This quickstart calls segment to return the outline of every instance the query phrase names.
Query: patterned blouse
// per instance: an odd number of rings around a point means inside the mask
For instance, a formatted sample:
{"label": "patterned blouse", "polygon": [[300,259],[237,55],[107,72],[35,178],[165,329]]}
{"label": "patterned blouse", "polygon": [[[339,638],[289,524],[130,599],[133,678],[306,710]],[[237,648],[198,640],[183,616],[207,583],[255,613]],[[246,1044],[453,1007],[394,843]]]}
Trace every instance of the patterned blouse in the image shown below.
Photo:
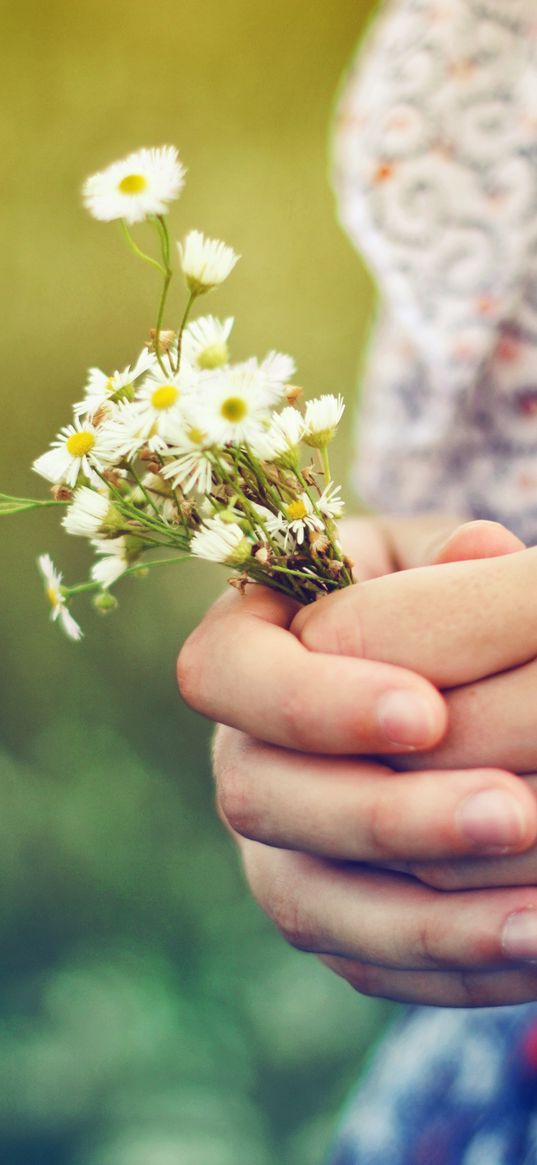
{"label": "patterned blouse", "polygon": [[529,541],[537,541],[537,8],[535,0],[394,0],[383,7],[345,87],[336,125],[336,185],[343,225],[375,273],[383,304],[363,390],[356,478],[365,501],[385,511],[441,510],[502,520]]}
{"label": "patterned blouse", "polygon": [[[370,264],[380,290],[381,306],[364,381],[355,482],[365,502],[385,512],[446,511],[501,520],[528,542],[537,543],[537,0],[392,0],[384,5],[347,80],[336,121],[336,184],[342,221],[352,240]],[[330,1165],[537,1165],[537,1003],[480,1011],[409,1008],[380,1049],[356,1098],[352,1099],[330,1157]]]}

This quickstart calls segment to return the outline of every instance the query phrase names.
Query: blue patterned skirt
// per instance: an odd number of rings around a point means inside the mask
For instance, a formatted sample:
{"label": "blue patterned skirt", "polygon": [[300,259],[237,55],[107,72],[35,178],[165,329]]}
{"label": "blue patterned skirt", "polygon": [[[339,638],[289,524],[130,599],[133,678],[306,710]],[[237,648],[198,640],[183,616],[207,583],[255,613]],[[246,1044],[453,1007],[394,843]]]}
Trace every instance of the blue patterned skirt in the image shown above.
{"label": "blue patterned skirt", "polygon": [[537,1004],[474,1010],[409,1008],[380,1048],[355,1097],[351,1100],[327,1165],[537,1165]]}

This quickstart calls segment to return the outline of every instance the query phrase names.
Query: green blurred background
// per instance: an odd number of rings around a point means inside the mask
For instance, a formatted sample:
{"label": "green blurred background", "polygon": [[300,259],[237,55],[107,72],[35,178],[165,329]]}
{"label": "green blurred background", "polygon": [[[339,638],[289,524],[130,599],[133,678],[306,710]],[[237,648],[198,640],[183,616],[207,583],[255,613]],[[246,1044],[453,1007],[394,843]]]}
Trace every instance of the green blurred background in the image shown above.
{"label": "green blurred background", "polygon": [[[48,549],[70,582],[86,574],[86,546],[62,534],[54,512],[4,520],[1,622],[3,650],[2,745],[0,764],[0,1160],[17,1165],[319,1165],[337,1110],[386,1014],[384,1005],[362,1000],[309,956],[289,950],[248,897],[233,848],[214,817],[208,754],[210,727],[182,705],[175,691],[174,666],[178,646],[224,583],[219,571],[192,565],[118,587],[120,610],[103,620],[82,599],[74,609],[87,634],[82,644],[69,643],[50,622],[35,567],[36,554]],[[156,288],[152,273],[125,251],[116,225],[97,224],[82,212],[78,193],[84,176],[142,145],[176,144],[189,171],[185,192],[169,218],[177,237],[193,226],[226,240],[244,256],[225,288],[200,309],[236,316],[234,358],[278,348],[294,353],[307,392],[343,391],[352,403],[359,355],[371,306],[371,284],[336,223],[327,165],[330,119],[340,77],[373,5],[371,0],[237,0],[80,2],[21,0],[2,5],[4,98],[0,110],[4,165],[0,276],[3,286],[2,491],[43,496],[44,484],[28,469],[79,400],[88,365],[120,369],[137,353],[154,318]],[[338,448],[340,475],[347,474],[348,426]]]}

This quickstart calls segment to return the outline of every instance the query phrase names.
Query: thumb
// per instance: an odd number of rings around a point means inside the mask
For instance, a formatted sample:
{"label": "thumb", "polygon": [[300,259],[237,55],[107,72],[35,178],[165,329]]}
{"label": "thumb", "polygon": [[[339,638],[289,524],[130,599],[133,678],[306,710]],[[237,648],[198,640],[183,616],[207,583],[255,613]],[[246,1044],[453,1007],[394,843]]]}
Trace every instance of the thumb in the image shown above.
{"label": "thumb", "polygon": [[299,611],[291,625],[291,630],[309,650],[365,658],[398,665],[417,672],[440,688],[459,686],[524,662],[537,655],[537,628],[534,611],[537,579],[537,547],[472,560],[448,562],[405,570],[340,590]]}
{"label": "thumb", "polygon": [[525,544],[513,533],[508,528],[497,522],[485,520],[474,520],[460,525],[446,537],[445,533],[435,538],[424,548],[422,565],[445,563],[473,559],[497,557],[525,549]]}

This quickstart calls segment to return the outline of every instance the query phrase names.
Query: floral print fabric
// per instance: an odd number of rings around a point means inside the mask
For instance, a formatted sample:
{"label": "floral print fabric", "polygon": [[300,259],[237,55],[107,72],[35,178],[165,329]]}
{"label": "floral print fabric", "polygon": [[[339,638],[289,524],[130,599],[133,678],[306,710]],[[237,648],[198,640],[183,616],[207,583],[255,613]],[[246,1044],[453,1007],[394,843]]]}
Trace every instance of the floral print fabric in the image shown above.
{"label": "floral print fabric", "polygon": [[342,222],[376,276],[383,301],[365,380],[359,432],[356,483],[365,500],[377,508],[403,511],[440,509],[503,520],[528,540],[537,540],[537,11],[533,0],[398,0],[387,4],[353,67],[339,109],[336,128],[335,177]]}

